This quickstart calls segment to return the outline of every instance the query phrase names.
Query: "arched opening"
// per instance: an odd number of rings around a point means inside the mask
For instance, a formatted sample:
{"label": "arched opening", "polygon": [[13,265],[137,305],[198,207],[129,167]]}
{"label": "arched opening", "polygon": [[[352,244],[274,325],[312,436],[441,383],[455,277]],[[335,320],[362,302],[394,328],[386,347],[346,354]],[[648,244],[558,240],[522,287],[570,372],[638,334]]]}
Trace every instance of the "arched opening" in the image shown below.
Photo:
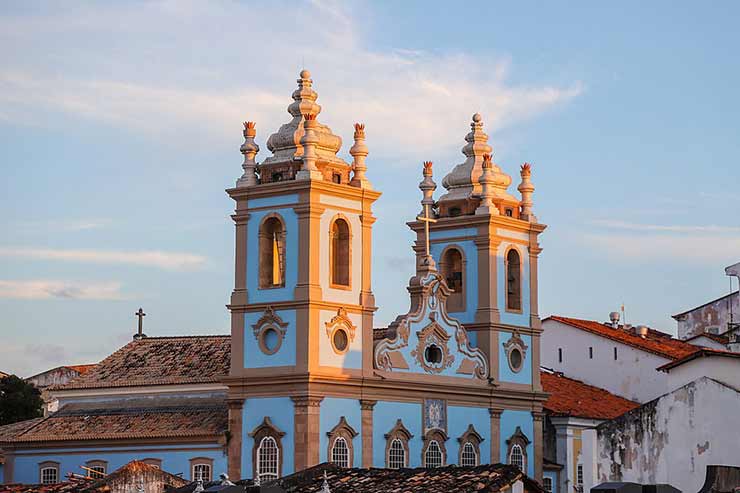
{"label": "arched opening", "polygon": [[331,454],[331,462],[335,464],[340,467],[350,467],[349,458],[349,448],[347,442],[344,437],[337,437],[334,441]]}
{"label": "arched opening", "polygon": [[397,438],[392,440],[389,448],[388,457],[388,468],[393,469],[398,469],[406,467],[405,452],[405,448],[401,440]]}
{"label": "arched opening", "polygon": [[285,230],[282,221],[276,216],[269,217],[262,223],[259,234],[259,274],[260,288],[271,288],[284,286],[285,282]]}
{"label": "arched opening", "polygon": [[447,308],[449,312],[464,311],[464,265],[462,253],[458,248],[452,247],[445,251],[441,260],[442,273],[445,279],[447,285],[452,291],[447,300]]}
{"label": "arched opening", "polygon": [[337,218],[332,224],[330,233],[331,249],[330,257],[331,275],[331,283],[340,286],[350,286],[350,230],[347,221],[341,218]]}
{"label": "arched opening", "polygon": [[506,306],[508,310],[521,311],[521,263],[520,256],[517,250],[512,248],[508,252],[506,256],[506,271],[507,287]]}
{"label": "arched opening", "polygon": [[441,467],[443,462],[442,451],[439,444],[436,440],[431,440],[429,444],[425,453],[425,467],[432,468]]}
{"label": "arched opening", "polygon": [[509,460],[509,463],[517,467],[522,471],[524,467],[524,462],[522,449],[520,445],[514,444],[511,448]]}
{"label": "arched opening", "polygon": [[462,448],[460,461],[460,465],[470,467],[478,465],[478,457],[475,448],[471,442],[465,442]]}
{"label": "arched opening", "polygon": [[276,441],[272,436],[268,436],[261,439],[257,452],[257,475],[261,481],[277,479],[279,475],[279,449]]}

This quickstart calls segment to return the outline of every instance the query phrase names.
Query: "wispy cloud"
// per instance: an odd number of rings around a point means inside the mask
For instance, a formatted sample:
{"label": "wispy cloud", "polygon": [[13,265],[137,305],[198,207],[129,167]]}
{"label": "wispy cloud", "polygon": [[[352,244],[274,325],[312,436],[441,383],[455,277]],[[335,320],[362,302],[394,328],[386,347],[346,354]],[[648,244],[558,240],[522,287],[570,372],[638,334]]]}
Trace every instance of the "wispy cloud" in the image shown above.
{"label": "wispy cloud", "polygon": [[[46,26],[65,47],[79,55],[75,63],[88,60],[100,69],[86,77],[90,69],[49,71],[48,64],[34,63],[34,56],[25,56],[0,70],[0,104],[7,116],[36,125],[54,125],[47,112],[57,111],[169,139],[195,132],[225,141],[239,142],[241,120],[248,118],[258,122],[258,139],[263,141],[290,117],[285,111],[304,54],[325,112],[319,117],[349,142],[354,121],[366,122],[371,151],[392,152],[405,156],[430,153],[454,145],[462,146],[471,114],[482,112],[488,133],[536,116],[583,93],[584,85],[577,80],[563,86],[540,83],[513,83],[510,59],[403,49],[375,50],[362,37],[362,21],[356,12],[340,2],[313,1],[294,9],[266,5],[259,9],[240,4],[216,5],[153,3],[131,9],[118,5],[88,7],[74,20],[50,23],[44,15],[10,18],[0,25],[0,31],[6,28],[7,47],[21,43],[32,53],[37,51],[41,61],[48,55],[48,38],[30,38],[28,34]],[[107,26],[115,25],[115,39],[159,39],[162,25],[179,25],[172,42],[142,46],[133,40],[125,54],[105,63],[86,48],[91,38],[105,44],[112,35]],[[243,32],[222,29],[235,18],[250,18],[249,40],[270,39],[269,46],[244,52]],[[193,73],[194,60],[208,60],[217,52],[220,59],[236,59],[245,63],[211,65],[198,63],[199,72]],[[317,30],[313,26],[325,24],[330,21],[333,29]],[[209,41],[192,44],[195,38]]]}
{"label": "wispy cloud", "polygon": [[74,233],[85,231],[96,230],[109,227],[112,223],[112,220],[108,218],[84,218],[82,219],[56,220],[50,221],[37,221],[31,220],[21,221],[12,224],[13,229],[23,232],[32,233],[49,233],[53,232]]}
{"label": "wispy cloud", "polygon": [[678,233],[740,233],[740,227],[736,226],[704,225],[648,224],[638,223],[616,220],[594,220],[591,224],[611,229],[625,230],[639,232],[655,232]]}
{"label": "wispy cloud", "polygon": [[9,257],[19,257],[36,259],[105,264],[123,264],[155,267],[170,270],[178,271],[195,270],[200,268],[206,263],[206,257],[197,254],[157,251],[142,251],[134,252],[94,250],[64,250],[29,248],[0,248],[0,256]]}
{"label": "wispy cloud", "polygon": [[51,299],[55,298],[89,300],[119,300],[124,298],[120,291],[122,285],[117,282],[93,282],[89,283],[72,281],[48,280],[0,280],[0,298],[39,300],[40,299]]}
{"label": "wispy cloud", "polygon": [[609,254],[615,256],[650,261],[658,260],[673,261],[679,260],[691,263],[707,263],[723,265],[727,262],[736,261],[740,247],[740,236],[734,236],[712,234],[690,235],[639,234],[604,233],[606,234],[587,234],[582,237],[586,244],[604,251]]}

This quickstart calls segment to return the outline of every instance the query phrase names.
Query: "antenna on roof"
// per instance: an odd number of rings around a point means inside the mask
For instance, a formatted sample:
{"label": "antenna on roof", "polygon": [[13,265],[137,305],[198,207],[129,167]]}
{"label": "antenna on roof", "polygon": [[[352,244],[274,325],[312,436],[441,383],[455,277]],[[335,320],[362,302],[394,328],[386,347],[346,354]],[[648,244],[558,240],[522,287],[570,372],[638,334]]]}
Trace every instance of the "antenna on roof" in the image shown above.
{"label": "antenna on roof", "polygon": [[621,306],[622,318],[623,327],[626,329],[628,325],[627,323],[625,307],[624,302],[623,302]]}
{"label": "antenna on roof", "polygon": [[133,337],[134,340],[138,340],[148,337],[143,332],[143,317],[147,315],[144,313],[142,308],[140,307],[136,313],[135,311],[135,316],[138,317],[138,331]]}

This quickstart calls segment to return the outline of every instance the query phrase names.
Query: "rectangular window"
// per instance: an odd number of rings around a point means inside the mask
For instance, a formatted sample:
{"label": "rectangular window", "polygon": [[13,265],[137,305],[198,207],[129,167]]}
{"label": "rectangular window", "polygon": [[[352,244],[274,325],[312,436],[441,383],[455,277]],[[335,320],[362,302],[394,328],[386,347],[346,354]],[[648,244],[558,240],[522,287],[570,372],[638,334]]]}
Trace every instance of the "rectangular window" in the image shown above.
{"label": "rectangular window", "polygon": [[577,475],[576,482],[577,486],[583,486],[583,465],[578,463],[577,468]]}
{"label": "rectangular window", "polygon": [[54,484],[58,482],[58,469],[55,467],[45,467],[41,469],[41,480],[42,484]]}
{"label": "rectangular window", "polygon": [[562,348],[558,348],[558,359],[559,363],[562,363],[563,361],[563,353]]}
{"label": "rectangular window", "polygon": [[551,493],[552,493],[552,479],[549,477],[544,477],[543,480],[543,487],[546,492]]}
{"label": "rectangular window", "polygon": [[593,359],[593,347],[589,347],[589,359]]}
{"label": "rectangular window", "polygon": [[614,360],[617,360],[618,358],[618,352],[617,347],[614,347]]}

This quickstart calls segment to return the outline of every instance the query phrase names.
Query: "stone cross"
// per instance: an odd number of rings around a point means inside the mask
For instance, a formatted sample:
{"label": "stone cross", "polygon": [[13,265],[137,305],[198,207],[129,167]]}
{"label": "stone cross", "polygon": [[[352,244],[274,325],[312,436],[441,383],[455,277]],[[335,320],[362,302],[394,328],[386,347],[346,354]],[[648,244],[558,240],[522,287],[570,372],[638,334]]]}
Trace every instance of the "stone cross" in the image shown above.
{"label": "stone cross", "polygon": [[135,311],[135,316],[139,317],[138,318],[138,332],[136,336],[135,337],[136,339],[140,339],[144,337],[143,330],[143,317],[147,315],[144,313],[142,308],[140,307],[136,313]]}
{"label": "stone cross", "polygon": [[428,259],[430,256],[430,250],[429,227],[429,223],[435,223],[438,221],[430,216],[429,205],[428,203],[424,203],[424,215],[415,217],[418,220],[424,222],[425,230],[425,254]]}

